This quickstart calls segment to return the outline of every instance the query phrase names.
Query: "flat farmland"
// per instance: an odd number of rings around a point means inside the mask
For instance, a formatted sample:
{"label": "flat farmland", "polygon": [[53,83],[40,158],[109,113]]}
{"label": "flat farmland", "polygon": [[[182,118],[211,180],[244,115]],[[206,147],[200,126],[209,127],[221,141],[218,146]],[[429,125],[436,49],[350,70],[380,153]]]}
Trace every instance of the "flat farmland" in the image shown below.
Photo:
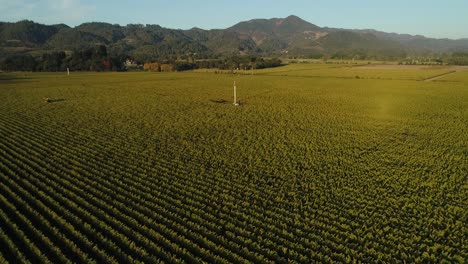
{"label": "flat farmland", "polygon": [[258,74],[304,77],[327,78],[340,78],[347,79],[351,78],[360,79],[372,79],[395,80],[424,80],[433,77],[451,73],[457,70],[463,71],[467,68],[459,67],[431,66],[393,65],[375,65],[359,64],[361,65],[343,64],[293,64],[286,68],[281,67],[273,69],[260,70]]}
{"label": "flat farmland", "polygon": [[[454,70],[448,68],[392,69],[296,64],[268,70],[256,70],[253,74],[222,74],[204,71],[177,73],[70,73],[0,73],[0,262],[63,263],[163,262],[178,263],[310,263],[353,262],[466,263],[468,256],[468,74],[464,68],[434,81],[422,81]],[[232,104],[233,82],[237,84],[238,107]]]}

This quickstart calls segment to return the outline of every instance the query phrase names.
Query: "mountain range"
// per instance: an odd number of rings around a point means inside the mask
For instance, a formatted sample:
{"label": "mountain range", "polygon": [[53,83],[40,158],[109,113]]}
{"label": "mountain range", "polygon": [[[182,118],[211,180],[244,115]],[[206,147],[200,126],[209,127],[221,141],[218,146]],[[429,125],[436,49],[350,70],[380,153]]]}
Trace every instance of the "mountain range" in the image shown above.
{"label": "mountain range", "polygon": [[255,19],[239,23],[226,29],[205,30],[198,28],[187,30],[164,28],[158,25],[131,24],[124,26],[113,24],[97,22],[85,23],[73,28],[63,24],[55,25],[45,25],[26,20],[14,23],[0,22],[0,55],[5,56],[14,53],[40,54],[49,51],[71,51],[94,45],[104,45],[110,53],[128,56],[140,61],[160,60],[170,58],[193,57],[199,59],[230,55],[260,55],[265,56],[318,58],[323,56],[368,59],[394,59],[403,58],[409,55],[437,54],[459,52],[468,52],[468,39],[437,39],[416,35],[389,33],[367,29],[348,29],[320,27],[295,16],[289,16],[285,18]]}

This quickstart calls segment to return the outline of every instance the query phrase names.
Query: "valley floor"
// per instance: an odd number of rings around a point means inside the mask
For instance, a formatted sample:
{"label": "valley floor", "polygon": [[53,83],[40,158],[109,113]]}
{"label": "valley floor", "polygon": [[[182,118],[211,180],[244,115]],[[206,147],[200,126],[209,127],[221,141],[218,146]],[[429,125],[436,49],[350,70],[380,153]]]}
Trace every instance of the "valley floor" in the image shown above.
{"label": "valley floor", "polygon": [[[70,73],[0,73],[0,262],[100,262],[185,262],[234,263],[247,262],[308,263],[350,262],[467,263],[468,253],[468,71],[460,70],[430,82],[421,81],[454,70],[450,68],[351,67],[332,65],[296,64],[242,74],[202,70],[180,73]],[[232,104],[233,84],[235,80],[240,107]]]}

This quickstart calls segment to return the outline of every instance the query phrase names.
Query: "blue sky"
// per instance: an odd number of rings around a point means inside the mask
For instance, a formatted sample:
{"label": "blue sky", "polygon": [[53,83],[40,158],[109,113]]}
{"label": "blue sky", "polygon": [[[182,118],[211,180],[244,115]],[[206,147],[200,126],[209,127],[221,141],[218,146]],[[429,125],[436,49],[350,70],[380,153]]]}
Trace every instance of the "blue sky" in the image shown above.
{"label": "blue sky", "polygon": [[71,26],[75,26],[85,22],[98,21],[125,25],[129,23],[158,24],[164,27],[185,29],[196,27],[207,29],[228,27],[238,22],[255,18],[285,17],[289,15],[297,15],[305,20],[320,26],[361,29],[370,28],[388,32],[416,34],[439,38],[468,38],[468,0],[391,0],[283,0],[279,1],[271,0],[200,0],[196,1],[188,0],[135,0],[131,1],[111,0],[0,0],[0,21],[12,22],[25,19],[47,24],[64,23]]}

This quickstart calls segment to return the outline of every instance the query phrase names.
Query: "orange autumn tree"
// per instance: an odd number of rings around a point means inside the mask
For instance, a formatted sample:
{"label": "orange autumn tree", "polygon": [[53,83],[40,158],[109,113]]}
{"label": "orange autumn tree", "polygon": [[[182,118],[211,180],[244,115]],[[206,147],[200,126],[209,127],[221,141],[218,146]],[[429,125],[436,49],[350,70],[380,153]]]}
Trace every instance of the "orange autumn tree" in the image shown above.
{"label": "orange autumn tree", "polygon": [[161,70],[160,64],[158,63],[145,63],[143,68],[145,71],[160,72]]}

